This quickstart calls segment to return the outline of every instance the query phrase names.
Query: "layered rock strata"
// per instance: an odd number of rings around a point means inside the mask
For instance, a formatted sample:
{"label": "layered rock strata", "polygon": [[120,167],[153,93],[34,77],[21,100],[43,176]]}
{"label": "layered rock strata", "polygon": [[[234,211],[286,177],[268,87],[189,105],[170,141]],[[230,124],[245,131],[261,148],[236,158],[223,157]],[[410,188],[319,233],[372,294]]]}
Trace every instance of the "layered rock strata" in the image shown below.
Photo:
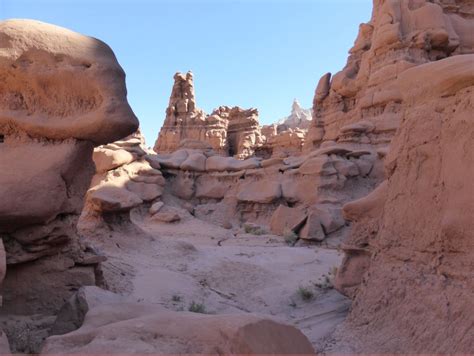
{"label": "layered rock strata", "polygon": [[335,140],[339,142],[354,142],[369,143],[376,146],[384,146],[390,142],[399,126],[404,109],[402,93],[396,83],[399,74],[410,68],[458,54],[471,53],[474,49],[472,13],[472,6],[466,1],[443,0],[439,1],[413,0],[397,0],[391,1],[375,0],[371,21],[360,26],[359,33],[344,69],[332,76],[329,72],[321,78],[315,93],[313,109],[314,118],[305,143],[307,150],[311,150],[325,140]]}
{"label": "layered rock strata", "polygon": [[193,74],[189,71],[187,74],[177,73],[174,77],[174,83],[168,107],[166,111],[166,117],[154,147],[155,151],[159,153],[171,153],[180,148],[196,148],[211,147],[216,153],[226,156],[235,156],[239,158],[245,158],[253,155],[255,149],[263,143],[263,139],[258,122],[258,111],[254,109],[245,110],[238,107],[231,107],[222,106],[213,111],[211,115],[207,115],[200,109],[196,105],[194,89]]}
{"label": "layered rock strata", "polygon": [[278,132],[284,131],[290,129],[309,129],[312,119],[312,109],[306,109],[302,108],[298,100],[294,99],[290,115],[282,119],[277,122],[278,128]]}
{"label": "layered rock strata", "polygon": [[3,287],[5,309],[15,312],[28,313],[58,308],[73,289],[81,285],[96,283],[97,267],[101,259],[76,233],[76,224],[83,205],[83,198],[94,173],[92,154],[94,146],[116,140],[136,130],[138,122],[126,100],[125,75],[110,48],[98,40],[58,27],[31,20],[9,20],[0,22],[0,165],[2,172],[0,176],[0,232],[5,248],[7,272]]}
{"label": "layered rock strata", "polygon": [[96,168],[96,173],[92,180],[91,186],[87,193],[85,206],[79,224],[80,231],[84,234],[104,234],[103,229],[107,230],[119,223],[124,230],[129,222],[129,214],[132,209],[156,200],[162,195],[165,182],[158,162],[151,160],[147,160],[151,152],[145,148],[143,136],[138,131],[120,141],[98,147],[94,151],[93,157]]}
{"label": "layered rock strata", "polygon": [[356,346],[365,352],[434,353],[469,353],[474,347],[472,304],[474,295],[473,234],[470,226],[474,210],[474,185],[470,178],[474,172],[473,148],[474,123],[472,113],[474,109],[474,55],[459,55],[407,70],[398,77],[397,84],[404,101],[403,122],[394,139],[386,164],[387,180],[366,198],[346,205],[344,211],[346,217],[355,223],[351,237],[346,243],[346,257],[339,271],[337,285],[341,291],[355,298],[348,325],[356,331],[361,343]]}

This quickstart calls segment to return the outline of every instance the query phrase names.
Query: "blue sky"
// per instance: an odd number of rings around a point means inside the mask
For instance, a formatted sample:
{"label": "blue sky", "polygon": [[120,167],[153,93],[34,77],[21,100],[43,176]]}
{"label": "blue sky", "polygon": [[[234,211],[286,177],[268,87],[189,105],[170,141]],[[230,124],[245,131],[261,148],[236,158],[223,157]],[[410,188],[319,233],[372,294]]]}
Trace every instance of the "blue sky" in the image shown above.
{"label": "blue sky", "polygon": [[337,72],[345,65],[347,54],[355,39],[359,24],[370,20],[372,0],[148,0],[0,0],[0,18],[31,18],[55,24],[101,39],[111,46],[126,73],[129,102],[140,121],[148,144],[152,147],[163,121],[175,71],[194,71],[197,105],[209,113],[221,105],[259,108],[261,124],[267,124],[288,115],[293,99],[297,98],[304,107],[311,107],[315,87],[321,75],[327,72]]}

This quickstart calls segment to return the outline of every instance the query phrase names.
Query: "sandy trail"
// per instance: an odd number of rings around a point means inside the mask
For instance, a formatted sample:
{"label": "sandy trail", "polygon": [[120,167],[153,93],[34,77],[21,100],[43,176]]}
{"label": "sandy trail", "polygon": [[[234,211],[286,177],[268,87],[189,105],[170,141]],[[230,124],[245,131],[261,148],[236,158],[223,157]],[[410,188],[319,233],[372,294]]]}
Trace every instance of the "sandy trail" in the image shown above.
{"label": "sandy trail", "polygon": [[[350,302],[333,289],[327,287],[327,278],[341,262],[342,254],[336,250],[314,246],[288,247],[281,237],[270,235],[255,236],[224,229],[188,216],[179,223],[171,224],[154,223],[146,219],[134,222],[147,234],[131,234],[115,233],[112,238],[102,242],[100,247],[109,259],[104,264],[104,273],[111,290],[126,294],[132,301],[159,304],[173,310],[188,310],[192,302],[201,304],[207,313],[259,313],[296,326],[305,333],[318,350],[324,340],[346,316]],[[313,293],[313,297],[305,302],[298,291],[299,287],[305,287]]]}

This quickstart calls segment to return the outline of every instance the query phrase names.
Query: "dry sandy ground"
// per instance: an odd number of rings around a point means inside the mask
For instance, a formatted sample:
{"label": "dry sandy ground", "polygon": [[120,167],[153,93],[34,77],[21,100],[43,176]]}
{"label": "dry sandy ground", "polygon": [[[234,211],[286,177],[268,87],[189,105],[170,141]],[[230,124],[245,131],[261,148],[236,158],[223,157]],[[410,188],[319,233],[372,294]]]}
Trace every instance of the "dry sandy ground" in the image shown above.
{"label": "dry sandy ground", "polygon": [[[117,233],[95,244],[108,256],[108,261],[104,263],[104,274],[111,290],[127,295],[133,301],[159,304],[173,310],[188,310],[193,302],[202,305],[207,313],[259,313],[296,326],[306,334],[316,349],[320,349],[327,337],[346,316],[350,302],[329,286],[328,282],[342,258],[342,254],[335,249],[318,247],[313,245],[290,247],[279,237],[271,235],[252,235],[233,230],[227,230],[189,216],[178,223],[169,224],[152,222],[147,219],[139,219],[134,221],[146,234],[132,231],[125,233]],[[299,290],[302,286],[313,293],[311,300],[304,300]]]}

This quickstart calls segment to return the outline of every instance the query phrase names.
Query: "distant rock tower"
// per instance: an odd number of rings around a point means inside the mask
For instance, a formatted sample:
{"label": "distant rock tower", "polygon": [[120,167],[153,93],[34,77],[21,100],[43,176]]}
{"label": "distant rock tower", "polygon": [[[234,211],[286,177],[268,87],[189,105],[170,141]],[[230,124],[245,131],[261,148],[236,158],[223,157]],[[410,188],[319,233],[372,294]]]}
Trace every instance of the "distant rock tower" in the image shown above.
{"label": "distant rock tower", "polygon": [[246,110],[239,107],[221,106],[208,115],[196,106],[193,76],[192,71],[185,74],[175,73],[174,82],[164,122],[154,147],[156,153],[171,153],[180,148],[203,149],[212,149],[219,154],[226,156],[235,156],[239,158],[245,158],[253,154],[256,148],[264,143],[258,121],[258,112],[255,108]]}

